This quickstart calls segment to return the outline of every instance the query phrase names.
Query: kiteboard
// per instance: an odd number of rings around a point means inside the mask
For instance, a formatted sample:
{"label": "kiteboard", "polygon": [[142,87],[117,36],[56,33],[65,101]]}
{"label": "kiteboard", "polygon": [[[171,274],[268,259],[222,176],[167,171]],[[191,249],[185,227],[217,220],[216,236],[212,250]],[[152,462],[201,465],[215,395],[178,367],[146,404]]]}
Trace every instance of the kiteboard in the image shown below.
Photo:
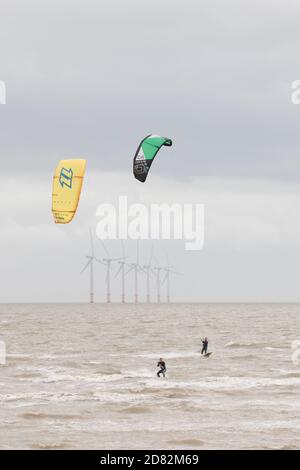
{"label": "kiteboard", "polygon": [[210,357],[211,354],[212,356],[212,352],[207,352],[209,353],[204,354],[204,357]]}

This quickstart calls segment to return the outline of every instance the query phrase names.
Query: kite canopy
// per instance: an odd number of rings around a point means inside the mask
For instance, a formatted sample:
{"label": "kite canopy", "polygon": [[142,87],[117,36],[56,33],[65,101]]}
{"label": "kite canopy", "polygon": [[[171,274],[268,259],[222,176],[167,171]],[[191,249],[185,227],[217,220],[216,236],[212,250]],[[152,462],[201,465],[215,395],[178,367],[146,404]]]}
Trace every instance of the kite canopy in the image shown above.
{"label": "kite canopy", "polygon": [[76,213],[80,197],[86,165],[86,161],[81,159],[72,159],[68,160],[61,160],[56,168],[53,181],[52,210],[55,222],[55,223],[64,224],[71,222]]}
{"label": "kite canopy", "polygon": [[133,171],[135,178],[142,182],[145,182],[150,168],[156,155],[162,146],[172,146],[172,140],[158,135],[151,134],[143,139],[138,148],[134,158],[133,167]]}

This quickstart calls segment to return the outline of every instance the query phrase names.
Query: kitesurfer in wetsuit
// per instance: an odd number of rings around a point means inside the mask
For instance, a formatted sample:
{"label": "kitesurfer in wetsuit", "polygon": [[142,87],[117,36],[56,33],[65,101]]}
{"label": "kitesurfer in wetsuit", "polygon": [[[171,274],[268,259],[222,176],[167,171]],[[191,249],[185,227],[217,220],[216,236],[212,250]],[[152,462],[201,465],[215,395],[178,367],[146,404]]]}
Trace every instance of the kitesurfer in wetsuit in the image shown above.
{"label": "kitesurfer in wetsuit", "polygon": [[203,339],[205,340],[201,339],[203,347],[202,345],[201,355],[202,354],[207,354],[208,344],[208,338],[206,337]]}
{"label": "kitesurfer in wetsuit", "polygon": [[157,367],[160,367],[160,369],[157,373],[157,375],[159,378],[161,373],[162,374],[164,378],[165,377],[166,369],[166,365],[163,359],[161,357],[157,365]]}

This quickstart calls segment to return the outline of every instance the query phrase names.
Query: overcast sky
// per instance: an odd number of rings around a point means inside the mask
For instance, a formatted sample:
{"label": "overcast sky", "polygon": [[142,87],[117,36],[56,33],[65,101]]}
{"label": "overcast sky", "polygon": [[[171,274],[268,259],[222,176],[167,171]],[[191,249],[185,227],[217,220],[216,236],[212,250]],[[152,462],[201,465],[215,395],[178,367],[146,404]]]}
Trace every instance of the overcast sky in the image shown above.
{"label": "overcast sky", "polygon": [[[132,202],[192,202],[205,203],[205,246],[201,252],[185,252],[183,242],[155,242],[155,252],[159,262],[166,261],[166,251],[178,271],[184,274],[173,278],[173,299],[179,301],[300,301],[299,279],[300,245],[299,135],[300,107],[291,103],[291,83],[300,78],[299,48],[300,42],[300,4],[296,1],[150,0],[33,0],[0,0],[0,79],[6,82],[8,103],[0,106],[0,153],[1,157],[0,196],[1,226],[0,301],[85,301],[88,297],[88,273],[79,274],[89,250],[88,227],[96,225],[96,211],[99,203],[115,201],[119,194],[127,194]],[[51,185],[54,168],[60,158],[82,156],[88,160],[88,168],[79,210],[73,223],[65,227],[54,225],[51,214]],[[174,146],[163,150],[152,168],[147,182],[144,186],[132,178],[132,159],[139,141],[151,132],[172,138]],[[103,300],[105,292],[103,268],[98,265],[96,299]],[[119,255],[121,249],[119,241],[107,245],[113,255]],[[140,245],[141,257],[148,260],[150,245],[146,243]],[[120,285],[118,279],[113,285],[115,301],[119,298]],[[128,256],[134,256],[135,245],[127,243]],[[128,276],[128,293],[132,299],[132,277]],[[99,257],[104,255],[98,241]]]}

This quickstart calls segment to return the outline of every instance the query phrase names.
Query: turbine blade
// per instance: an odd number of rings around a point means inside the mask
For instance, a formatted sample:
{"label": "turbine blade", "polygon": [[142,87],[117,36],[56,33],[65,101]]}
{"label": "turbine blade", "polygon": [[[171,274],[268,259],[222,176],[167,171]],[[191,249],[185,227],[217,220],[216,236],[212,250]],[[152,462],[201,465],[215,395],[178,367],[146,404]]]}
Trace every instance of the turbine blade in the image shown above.
{"label": "turbine blade", "polygon": [[114,279],[117,278],[117,277],[121,271],[122,269],[122,264],[120,264],[120,266],[116,273],[114,277]]}
{"label": "turbine blade", "polygon": [[89,258],[89,260],[85,266],[80,273],[80,274],[84,274],[83,273],[91,263],[93,259],[92,257],[90,260]]}
{"label": "turbine blade", "polygon": [[106,246],[105,245],[103,240],[101,239],[99,239],[101,244],[102,244],[102,246],[108,258],[110,258],[109,252]]}
{"label": "turbine blade", "polygon": [[162,287],[165,283],[167,279],[168,274],[166,271],[166,273],[163,280],[161,281],[161,285]]}
{"label": "turbine blade", "polygon": [[132,271],[135,267],[136,266],[131,266],[130,268],[126,273],[126,275]]}
{"label": "turbine blade", "polygon": [[155,279],[155,272],[154,274],[152,269],[150,269],[150,277],[151,279]]}

